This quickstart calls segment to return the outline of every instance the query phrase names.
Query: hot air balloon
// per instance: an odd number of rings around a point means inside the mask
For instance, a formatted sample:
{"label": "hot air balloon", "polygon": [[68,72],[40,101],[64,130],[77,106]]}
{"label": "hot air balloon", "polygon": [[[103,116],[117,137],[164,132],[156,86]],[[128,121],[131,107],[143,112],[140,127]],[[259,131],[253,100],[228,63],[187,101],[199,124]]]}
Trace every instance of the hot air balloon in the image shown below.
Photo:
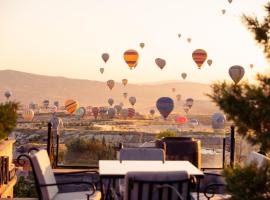
{"label": "hot air balloon", "polygon": [[129,98],[130,105],[131,104],[133,107],[135,105],[136,101],[136,97],[132,96]]}
{"label": "hot air balloon", "polygon": [[103,74],[104,72],[104,68],[100,68],[100,73]]}
{"label": "hot air balloon", "polygon": [[86,109],[86,114],[87,116],[91,116],[92,114],[92,106],[87,106]]}
{"label": "hot air balloon", "polygon": [[129,93],[124,92],[123,95],[124,98],[127,98],[128,94]]}
{"label": "hot air balloon", "polygon": [[188,113],[190,108],[189,109],[189,105],[188,107],[185,103],[183,106],[183,110],[184,110],[186,114]]}
{"label": "hot air balloon", "polygon": [[119,104],[122,108],[124,106],[123,102],[120,102]]}
{"label": "hot air balloon", "polygon": [[135,109],[133,108],[128,108],[128,116],[129,118],[133,118],[135,114]]}
{"label": "hot air balloon", "polygon": [[125,119],[128,117],[128,109],[122,109],[121,112],[122,117]]}
{"label": "hot air balloon", "polygon": [[119,105],[115,105],[114,108],[119,116],[120,112],[121,114],[122,107]]}
{"label": "hot air balloon", "polygon": [[176,118],[176,122],[181,125],[185,124],[188,120],[185,116],[179,116],[177,117]]}
{"label": "hot air balloon", "polygon": [[84,117],[86,113],[86,109],[83,107],[79,107],[75,112],[76,117],[79,119]]}
{"label": "hot air balloon", "polygon": [[221,113],[215,113],[214,115],[213,113],[212,120],[212,128],[215,129],[222,129],[224,128],[225,120],[226,122],[225,116]]}
{"label": "hot air balloon", "polygon": [[160,69],[162,70],[164,68],[166,64],[166,60],[165,60],[161,58],[157,58],[156,57],[155,62]]}
{"label": "hot air balloon", "polygon": [[108,86],[111,91],[112,89],[113,88],[115,84],[114,80],[108,80],[107,82],[107,86]]}
{"label": "hot air balloon", "polygon": [[128,79],[122,79],[122,83],[125,87],[127,85],[128,81]]}
{"label": "hot air balloon", "polygon": [[192,119],[188,120],[189,125],[193,127],[193,128],[199,125],[199,123],[197,119]]}
{"label": "hot air balloon", "polygon": [[210,58],[209,60],[208,58],[207,63],[210,67],[211,66],[213,62]]}
{"label": "hot air balloon", "polygon": [[152,108],[149,112],[151,115],[153,117],[155,113],[155,110],[153,109]]}
{"label": "hot air balloon", "polygon": [[245,71],[243,67],[241,66],[236,65],[231,67],[230,66],[229,73],[229,74],[231,78],[235,83],[236,84],[242,79],[245,73]]}
{"label": "hot air balloon", "polygon": [[179,94],[176,95],[176,100],[179,101],[181,100],[181,95]]}
{"label": "hot air balloon", "polygon": [[251,69],[255,66],[252,64],[249,65]]}
{"label": "hot air balloon", "polygon": [[187,75],[186,73],[182,73],[181,76],[183,79],[184,81],[186,79]]}
{"label": "hot air balloon", "polygon": [[99,113],[103,119],[107,114],[108,110],[108,108],[107,107],[99,107]]}
{"label": "hot air balloon", "polygon": [[227,12],[225,11],[227,10],[223,9],[221,10],[222,14],[225,14]]}
{"label": "hot air balloon", "polygon": [[192,98],[188,98],[187,100],[186,98],[186,104],[189,108],[190,110],[193,105],[194,100]]}
{"label": "hot air balloon", "polygon": [[229,3],[232,3],[232,0],[228,0]]}
{"label": "hot air balloon", "polygon": [[59,108],[59,101],[54,101],[53,104],[55,106],[58,108]]}
{"label": "hot air balloon", "polygon": [[175,92],[177,90],[174,88],[172,88],[172,92]]}
{"label": "hot air balloon", "polygon": [[178,38],[182,37],[181,36],[180,32],[178,35]]}
{"label": "hot air balloon", "polygon": [[109,108],[108,111],[108,116],[110,119],[114,118],[115,114],[116,114],[116,110],[113,108]]}
{"label": "hot air balloon", "polygon": [[111,98],[108,99],[108,103],[111,107],[114,103],[114,100]]}
{"label": "hot air balloon", "polygon": [[109,54],[107,53],[103,53],[101,57],[102,57],[103,61],[106,63],[109,59]]}
{"label": "hot air balloon", "polygon": [[174,103],[172,99],[168,97],[162,97],[158,99],[156,103],[156,106],[161,115],[166,119],[168,116],[172,111],[174,107]]}
{"label": "hot air balloon", "polygon": [[29,108],[33,110],[37,109],[37,107],[35,103],[34,102],[30,102],[29,104]]}
{"label": "hot air balloon", "polygon": [[4,94],[8,101],[9,99],[10,98],[12,94],[11,91],[7,90],[7,92],[6,90]]}
{"label": "hot air balloon", "polygon": [[31,109],[27,109],[22,112],[22,116],[25,121],[32,121],[32,120],[34,116],[34,111]]}
{"label": "hot air balloon", "polygon": [[79,106],[79,103],[77,101],[70,99],[66,101],[65,104],[65,110],[70,113],[72,113],[70,114],[74,113]]}
{"label": "hot air balloon", "polygon": [[135,64],[136,65],[139,58],[139,55],[137,51],[135,50],[130,49],[130,50],[125,51],[123,55],[125,61],[128,65],[130,69],[135,68]]}
{"label": "hot air balloon", "polygon": [[144,48],[145,44],[144,43],[140,43],[140,47],[143,48]]}
{"label": "hot air balloon", "polygon": [[191,43],[192,39],[191,38],[187,38],[188,43]]}
{"label": "hot air balloon", "polygon": [[47,109],[49,106],[49,100],[44,100],[43,102],[43,106]]}
{"label": "hot air balloon", "polygon": [[53,114],[57,112],[58,108],[58,107],[54,105],[53,107],[52,105],[51,111]]}
{"label": "hot air balloon", "polygon": [[197,65],[199,69],[200,69],[203,64],[207,58],[207,52],[205,50],[201,49],[196,49],[198,50],[193,51],[192,56],[193,59]]}
{"label": "hot air balloon", "polygon": [[93,107],[92,110],[93,115],[95,119],[96,120],[99,113],[99,108],[97,107]]}

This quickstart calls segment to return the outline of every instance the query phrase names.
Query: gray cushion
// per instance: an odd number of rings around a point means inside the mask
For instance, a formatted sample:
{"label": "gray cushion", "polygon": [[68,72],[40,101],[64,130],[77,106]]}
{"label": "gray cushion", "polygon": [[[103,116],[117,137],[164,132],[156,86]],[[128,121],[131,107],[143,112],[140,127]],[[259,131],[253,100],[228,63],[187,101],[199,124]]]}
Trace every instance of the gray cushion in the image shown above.
{"label": "gray cushion", "polygon": [[[86,194],[90,192],[88,191],[84,191],[80,192],[64,193],[59,193],[52,199],[55,200],[87,200],[87,196]],[[101,198],[101,192],[97,191],[90,197],[90,200],[100,200]]]}
{"label": "gray cushion", "polygon": [[165,153],[162,149],[154,148],[124,148],[120,150],[120,157],[119,155],[120,161],[125,160],[159,160],[164,161],[165,159]]}

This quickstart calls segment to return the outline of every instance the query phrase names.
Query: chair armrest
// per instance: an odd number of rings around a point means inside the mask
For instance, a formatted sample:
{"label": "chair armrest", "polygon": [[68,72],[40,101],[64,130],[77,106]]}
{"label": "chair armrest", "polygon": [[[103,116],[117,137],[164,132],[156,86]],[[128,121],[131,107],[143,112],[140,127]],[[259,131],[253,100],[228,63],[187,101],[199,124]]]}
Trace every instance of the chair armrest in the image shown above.
{"label": "chair armrest", "polygon": [[57,176],[62,175],[72,175],[75,174],[73,175],[79,174],[83,174],[87,173],[96,174],[98,175],[99,174],[97,170],[84,170],[80,171],[68,172],[55,172],[53,173]]}
{"label": "chair armrest", "polygon": [[211,199],[212,198],[216,195],[215,193],[215,189],[219,187],[226,187],[226,184],[217,183],[215,184],[211,184],[207,185],[204,191],[204,195],[207,199]]}

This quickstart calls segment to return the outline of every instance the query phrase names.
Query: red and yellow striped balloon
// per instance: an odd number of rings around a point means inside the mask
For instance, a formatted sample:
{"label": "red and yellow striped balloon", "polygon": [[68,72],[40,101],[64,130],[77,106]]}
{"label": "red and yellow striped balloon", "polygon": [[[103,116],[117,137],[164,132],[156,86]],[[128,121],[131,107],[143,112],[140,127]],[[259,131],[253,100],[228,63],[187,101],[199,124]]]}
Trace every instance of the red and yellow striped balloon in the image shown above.
{"label": "red and yellow striped balloon", "polygon": [[137,51],[135,50],[130,49],[130,50],[125,51],[123,55],[125,61],[128,65],[130,69],[131,69],[136,67],[136,64],[139,58],[139,55]]}
{"label": "red and yellow striped balloon", "polygon": [[200,69],[203,64],[207,58],[207,52],[205,50],[201,49],[196,49],[198,50],[193,51],[192,56],[193,59],[197,65],[199,69]]}
{"label": "red and yellow striped balloon", "polygon": [[76,101],[72,99],[70,99],[66,101],[65,104],[65,110],[70,113],[72,113],[70,114],[74,113],[79,106],[79,103]]}

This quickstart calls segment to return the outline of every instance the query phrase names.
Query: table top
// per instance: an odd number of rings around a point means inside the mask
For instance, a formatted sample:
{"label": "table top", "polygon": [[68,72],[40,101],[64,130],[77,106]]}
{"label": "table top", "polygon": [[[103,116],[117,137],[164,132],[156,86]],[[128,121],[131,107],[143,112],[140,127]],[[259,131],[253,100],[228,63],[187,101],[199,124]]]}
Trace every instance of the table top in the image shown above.
{"label": "table top", "polygon": [[147,171],[151,172],[158,171],[187,171],[189,175],[194,176],[204,176],[203,172],[196,167],[191,163],[188,161],[164,161],[166,162],[158,161],[131,161],[129,160],[120,162],[119,160],[100,160],[99,163],[99,172],[100,176],[125,176],[126,172],[137,171]]}

